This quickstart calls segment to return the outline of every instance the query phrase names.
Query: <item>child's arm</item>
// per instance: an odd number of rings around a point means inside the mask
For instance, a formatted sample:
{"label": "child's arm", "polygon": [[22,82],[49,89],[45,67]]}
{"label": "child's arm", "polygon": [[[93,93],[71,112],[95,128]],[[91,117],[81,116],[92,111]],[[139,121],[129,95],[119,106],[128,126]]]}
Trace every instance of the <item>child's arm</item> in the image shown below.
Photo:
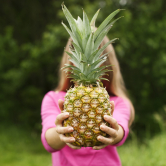
{"label": "child's arm", "polygon": [[[69,116],[67,114],[66,117],[64,113],[61,113],[63,105],[63,101],[59,101],[61,102],[57,103],[58,98],[61,98],[61,96],[57,94],[55,95],[56,94],[52,91],[50,92],[48,92],[43,99],[41,109],[42,127],[41,140],[45,149],[49,152],[55,152],[58,150],[62,149],[66,144],[71,147],[71,148],[76,149],[76,147],[72,145],[72,146],[68,143],[75,142],[67,139],[69,138],[65,137],[63,137],[62,133],[69,133],[68,129],[64,127],[62,127],[62,121]],[[58,106],[59,103],[59,108]]]}
{"label": "child's arm", "polygon": [[[77,147],[70,144],[71,143],[75,141],[75,138],[73,137],[65,137],[64,134],[67,133],[73,132],[73,128],[71,127],[63,127],[62,124],[65,119],[69,117],[69,113],[65,112],[67,113],[63,113],[59,114],[56,118],[56,122],[55,120],[56,127],[52,128],[50,128],[47,130],[45,135],[47,142],[53,149],[58,150],[62,149],[66,144],[72,148],[75,149],[80,149],[80,147]],[[61,100],[59,100],[58,103],[61,110],[62,112],[63,108],[63,101]]]}

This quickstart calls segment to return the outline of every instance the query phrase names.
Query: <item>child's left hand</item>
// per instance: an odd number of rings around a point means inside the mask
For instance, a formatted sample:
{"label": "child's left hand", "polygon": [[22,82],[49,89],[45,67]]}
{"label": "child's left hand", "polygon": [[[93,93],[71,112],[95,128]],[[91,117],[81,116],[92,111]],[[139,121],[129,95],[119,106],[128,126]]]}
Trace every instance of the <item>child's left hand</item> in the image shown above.
{"label": "child's left hand", "polygon": [[[111,116],[105,115],[104,117],[105,121],[107,121],[110,125],[112,127],[109,127],[105,125],[101,125],[100,128],[101,130],[105,132],[109,135],[111,136],[108,138],[101,136],[101,135],[96,138],[101,142],[105,144],[104,145],[98,146],[94,146],[93,148],[94,150],[98,150],[104,148],[109,145],[113,145],[119,142],[120,142],[123,137],[124,133],[123,128],[119,125],[118,124],[116,120],[117,119],[115,119]],[[112,109],[113,110],[112,113],[113,115],[114,107],[114,103],[115,102],[111,101]]]}

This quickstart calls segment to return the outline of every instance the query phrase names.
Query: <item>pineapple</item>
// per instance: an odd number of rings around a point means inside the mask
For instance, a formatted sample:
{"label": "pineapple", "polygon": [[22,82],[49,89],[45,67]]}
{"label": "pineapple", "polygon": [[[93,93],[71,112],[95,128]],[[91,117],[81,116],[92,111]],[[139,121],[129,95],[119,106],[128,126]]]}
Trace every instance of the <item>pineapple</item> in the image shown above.
{"label": "pineapple", "polygon": [[85,12],[83,10],[83,21],[79,16],[77,20],[75,20],[67,8],[63,3],[62,5],[62,9],[69,24],[71,31],[62,21],[62,24],[65,28],[71,37],[73,41],[72,45],[74,45],[70,47],[70,52],[65,51],[70,57],[70,62],[74,65],[66,64],[62,69],[66,71],[69,74],[67,75],[75,84],[74,88],[70,88],[67,92],[65,96],[64,108],[63,112],[69,112],[69,118],[64,121],[64,126],[72,126],[75,130],[71,133],[66,134],[66,136],[73,137],[75,138],[75,142],[71,144],[76,146],[87,147],[91,147],[101,145],[103,144],[97,140],[97,136],[100,135],[107,137],[109,136],[106,133],[100,130],[100,125],[103,124],[109,126],[109,125],[103,118],[104,115],[111,115],[111,107],[110,103],[109,96],[106,90],[102,85],[101,80],[108,80],[102,77],[104,75],[109,71],[107,68],[109,66],[101,66],[107,59],[107,54],[101,55],[102,53],[108,45],[117,39],[114,39],[105,44],[102,48],[99,49],[99,46],[106,35],[113,25],[119,18],[114,20],[115,21],[110,22],[115,15],[119,13],[120,9],[116,10],[107,17],[96,30],[95,26],[95,22],[99,12],[99,10],[97,11],[90,22]]}

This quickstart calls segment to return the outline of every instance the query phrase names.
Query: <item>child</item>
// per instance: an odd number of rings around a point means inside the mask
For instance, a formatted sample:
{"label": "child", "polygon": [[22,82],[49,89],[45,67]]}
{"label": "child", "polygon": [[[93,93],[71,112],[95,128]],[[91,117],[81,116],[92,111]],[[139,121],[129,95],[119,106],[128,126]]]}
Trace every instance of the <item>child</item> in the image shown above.
{"label": "child", "polygon": [[[69,78],[67,78],[65,73],[60,69],[60,78],[59,83],[55,91],[51,91],[46,94],[42,102],[41,112],[42,122],[42,131],[41,138],[43,145],[48,152],[52,153],[52,158],[53,166],[121,166],[121,164],[117,151],[116,147],[122,145],[125,141],[127,137],[129,132],[129,128],[134,120],[134,108],[131,102],[126,93],[126,89],[123,80],[120,70],[119,64],[117,59],[113,48],[111,44],[104,50],[103,54],[110,52],[108,55],[108,60],[102,65],[107,65],[114,64],[109,68],[113,70],[109,72],[109,76],[106,78],[111,81],[103,81],[103,84],[110,96],[110,100],[112,107],[113,111],[113,116],[104,116],[104,118],[110,125],[112,127],[100,126],[100,130],[101,129],[111,136],[107,138],[100,136],[99,135],[98,140],[104,143],[104,145],[92,147],[81,148],[70,144],[76,140],[72,137],[65,137],[64,134],[74,131],[72,127],[62,127],[63,120],[70,116],[66,113],[60,113],[63,109],[63,102],[66,92],[72,85]],[[64,52],[60,68],[61,68],[66,64],[71,64],[68,59],[68,55]],[[72,45],[70,37],[66,46],[65,50],[69,52],[69,46]],[[105,37],[100,46],[101,47],[109,41],[108,37]]]}

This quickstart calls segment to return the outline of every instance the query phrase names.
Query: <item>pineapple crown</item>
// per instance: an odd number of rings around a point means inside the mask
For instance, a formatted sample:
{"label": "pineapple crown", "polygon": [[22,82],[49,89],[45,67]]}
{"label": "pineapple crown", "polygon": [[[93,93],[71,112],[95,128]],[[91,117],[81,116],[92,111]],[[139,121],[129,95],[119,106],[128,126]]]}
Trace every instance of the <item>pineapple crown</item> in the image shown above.
{"label": "pineapple crown", "polygon": [[70,60],[73,64],[74,65],[66,64],[62,69],[66,70],[65,71],[70,73],[71,74],[67,74],[68,78],[71,78],[71,81],[78,83],[76,84],[88,85],[95,84],[101,80],[105,80],[109,81],[108,79],[104,78],[101,77],[107,74],[105,73],[109,71],[111,71],[106,68],[109,66],[101,66],[107,59],[107,53],[101,56],[102,53],[110,43],[113,43],[117,38],[113,39],[106,43],[103,47],[99,49],[99,47],[102,41],[107,34],[108,32],[116,21],[122,17],[120,17],[111,22],[112,18],[118,13],[119,13],[121,9],[118,9],[109,15],[101,24],[97,29],[95,32],[95,22],[99,12],[99,10],[97,11],[90,22],[88,18],[86,13],[83,11],[83,20],[78,16],[78,20],[75,20],[67,8],[63,3],[62,5],[62,9],[71,29],[71,31],[62,21],[62,24],[65,28],[71,37],[73,41],[72,43],[73,47],[70,47],[70,52],[65,52],[70,56]]}

